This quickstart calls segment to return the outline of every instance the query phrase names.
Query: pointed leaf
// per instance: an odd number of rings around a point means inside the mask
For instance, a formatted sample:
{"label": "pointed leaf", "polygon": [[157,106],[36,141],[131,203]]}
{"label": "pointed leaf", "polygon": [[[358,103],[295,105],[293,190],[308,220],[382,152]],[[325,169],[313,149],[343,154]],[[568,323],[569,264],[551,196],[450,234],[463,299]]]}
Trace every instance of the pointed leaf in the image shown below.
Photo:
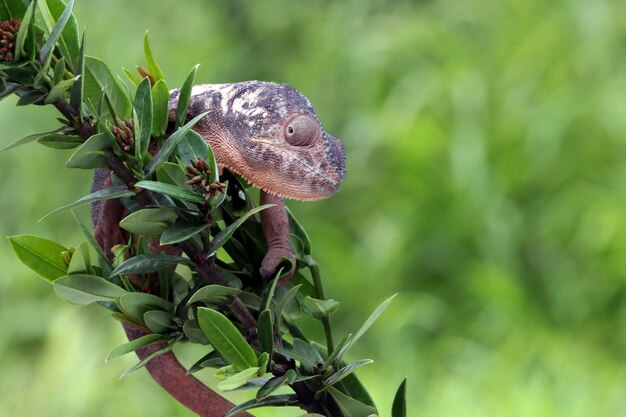
{"label": "pointed leaf", "polygon": [[236,374],[232,376],[221,382],[218,386],[219,389],[223,391],[227,391],[236,389],[246,384],[250,380],[256,377],[259,367],[251,367]]}
{"label": "pointed leaf", "polygon": [[192,69],[185,80],[180,90],[179,95],[178,104],[176,114],[176,126],[182,126],[185,122],[187,114],[191,96],[192,88],[194,84],[195,78],[199,64],[196,64]]}
{"label": "pointed leaf", "polygon": [[119,379],[123,378],[130,373],[140,369],[157,356],[168,353],[173,349],[173,343],[172,343],[150,354],[143,359],[135,365],[127,370],[121,375],[120,375]]}
{"label": "pointed leaf", "polygon": [[292,301],[302,286],[302,284],[298,284],[289,290],[280,300],[276,305],[275,312],[276,319],[275,328],[275,332],[278,333],[282,317],[284,311],[286,306]]}
{"label": "pointed leaf", "polygon": [[124,186],[118,186],[109,188],[102,189],[83,197],[76,201],[67,205],[58,208],[50,212],[39,220],[42,221],[51,215],[60,211],[74,208],[93,203],[93,202],[121,198],[132,197],[136,194],[129,190]]}
{"label": "pointed leaf", "polygon": [[143,321],[148,328],[155,333],[167,333],[178,327],[173,323],[171,314],[161,310],[148,310],[143,315]]}
{"label": "pointed leaf", "polygon": [[360,360],[344,367],[340,369],[336,372],[327,378],[324,382],[324,386],[323,390],[339,382],[346,377],[356,371],[356,369],[360,367],[374,362],[369,359],[363,359],[365,360]]}
{"label": "pointed leaf", "polygon": [[147,253],[135,256],[125,261],[114,270],[110,276],[114,276],[122,274],[141,274],[155,272],[172,265],[181,263],[184,264],[194,264],[187,258],[179,256],[168,255],[160,253]]}
{"label": "pointed leaf", "polygon": [[235,407],[228,412],[224,417],[232,417],[244,411],[252,409],[261,407],[274,406],[296,406],[299,402],[298,396],[294,394],[289,394],[287,395],[281,395],[271,396],[259,401],[255,399],[250,400],[243,403]]}
{"label": "pointed leaf", "polygon": [[32,36],[32,32],[30,29],[31,25],[33,24],[35,12],[37,5],[37,0],[33,0],[29,5],[27,9],[22,18],[21,16],[16,18],[22,20],[15,42],[15,55],[14,60],[19,61],[22,57],[25,52],[24,47],[26,40],[26,38]]}
{"label": "pointed leaf", "polygon": [[164,76],[153,54],[148,35],[147,30],[144,35],[144,52],[150,73],[154,76],[155,82],[162,80],[164,80]]}
{"label": "pointed leaf", "polygon": [[158,80],[151,90],[153,106],[152,125],[152,135],[159,137],[163,136],[166,132],[168,121],[168,114],[169,110],[168,106],[169,100],[169,92],[167,84],[164,80]]}
{"label": "pointed leaf", "polygon": [[166,161],[175,149],[179,142],[193,126],[201,120],[208,112],[204,112],[195,117],[182,127],[177,130],[166,140],[161,148],[150,163],[146,167],[146,177],[151,175],[160,165]]}
{"label": "pointed leaf", "polygon": [[269,309],[265,309],[260,313],[258,320],[258,337],[261,349],[263,352],[267,352],[271,356],[273,351],[274,341],[274,331],[273,314]]}
{"label": "pointed leaf", "polygon": [[304,312],[311,317],[320,320],[322,320],[328,317],[338,309],[340,304],[336,301],[331,299],[321,300],[306,296],[304,300]]}
{"label": "pointed leaf", "polygon": [[151,87],[150,82],[148,78],[144,78],[139,84],[136,91],[133,106],[134,112],[133,112],[135,124],[135,141],[136,157],[141,158],[145,155],[148,149],[152,132],[153,105]]}
{"label": "pointed leaf", "polygon": [[68,266],[64,263],[61,257],[61,253],[68,250],[66,248],[52,241],[34,236],[26,235],[17,235],[8,237],[13,250],[22,263],[23,263],[34,272],[48,281],[52,281],[67,274],[67,270]]}
{"label": "pointed leaf", "polygon": [[160,243],[162,245],[168,245],[177,243],[185,241],[191,238],[209,227],[209,222],[202,225],[194,225],[186,223],[181,222],[177,222],[165,229],[161,236]]}
{"label": "pointed leaf", "polygon": [[197,317],[200,327],[207,338],[216,350],[234,366],[239,370],[244,370],[257,365],[257,359],[255,353],[238,330],[231,321],[222,314],[214,310],[201,307],[197,311]]}
{"label": "pointed leaf", "polygon": [[55,149],[60,149],[62,150],[75,148],[79,146],[86,140],[79,136],[62,134],[52,133],[54,134],[48,134],[37,139],[38,143],[47,147]]}
{"label": "pointed leaf", "polygon": [[171,224],[175,221],[178,216],[176,212],[172,210],[163,208],[149,208],[139,210],[129,215],[120,222],[120,227],[131,232],[150,237],[158,237]]}
{"label": "pointed leaf", "polygon": [[[56,23],[46,41],[40,50],[39,54],[39,58],[42,63],[48,59],[48,55],[52,53],[54,46],[59,38],[60,38],[61,34],[71,15],[74,0],[70,0],[69,2],[59,17]],[[78,49],[77,47],[75,53]]]}
{"label": "pointed leaf", "polygon": [[97,58],[89,56],[85,56],[84,95],[85,102],[89,99],[94,103],[99,103],[103,90],[110,102],[115,115],[124,118],[130,115],[132,106],[128,97],[117,81],[108,67],[103,61]]}
{"label": "pointed leaf", "polygon": [[256,400],[259,401],[266,398],[279,388],[284,385],[288,385],[292,384],[296,380],[297,374],[293,369],[289,369],[286,373],[279,377],[275,377],[266,382],[258,391],[256,395]]}
{"label": "pointed leaf", "polygon": [[238,295],[241,293],[241,289],[236,288],[213,284],[202,287],[197,291],[196,291],[186,304],[188,306],[196,302],[201,302],[214,305],[226,304],[231,302],[233,297]]}
{"label": "pointed leaf", "polygon": [[124,289],[100,277],[89,275],[84,275],[77,274],[60,277],[53,282],[53,287],[56,294],[61,298],[71,303],[84,305],[100,301],[109,302],[116,302],[118,298],[127,293]]}
{"label": "pointed leaf", "polygon": [[214,238],[211,243],[208,253],[209,253],[209,257],[214,255],[221,246],[223,246],[239,227],[250,217],[256,213],[261,211],[267,208],[274,206],[274,204],[267,204],[255,208],[249,211],[240,217],[234,222],[225,229],[219,232]]}
{"label": "pointed leaf", "polygon": [[82,119],[83,114],[82,110],[83,102],[84,78],[84,72],[85,74],[84,65],[85,39],[85,34],[83,34],[78,53],[76,66],[75,70],[75,74],[80,77],[77,82],[73,84],[72,89],[70,95],[70,105],[79,115]]}
{"label": "pointed leaf", "polygon": [[163,336],[156,334],[147,334],[131,341],[117,346],[110,351],[107,356],[105,360],[107,362],[112,359],[126,354],[134,351],[138,349],[154,343],[159,342],[163,340]]}
{"label": "pointed leaf", "polygon": [[142,319],[145,313],[151,310],[162,310],[171,312],[174,308],[173,304],[164,299],[152,294],[137,292],[130,292],[120,297],[119,301],[119,305],[122,311],[127,315],[134,318]]}
{"label": "pointed leaf", "polygon": [[370,417],[377,414],[376,409],[352,398],[344,394],[338,390],[332,387],[330,387],[328,391],[345,417]]}
{"label": "pointed leaf", "polygon": [[[66,60],[74,73],[78,75],[77,64],[79,54],[80,44],[79,29],[77,21],[73,13],[70,14],[59,37],[57,43],[60,53]],[[62,0],[46,0],[42,4],[46,4],[51,18],[58,23],[61,19],[63,14],[66,9],[66,3]]]}
{"label": "pointed leaf", "polygon": [[406,387],[407,379],[405,378],[402,382],[398,389],[394,398],[392,409],[392,417],[407,417],[406,402]]}
{"label": "pointed leaf", "polygon": [[370,316],[365,322],[360,329],[356,332],[352,338],[340,351],[337,356],[340,361],[343,356],[360,338],[371,326],[384,311],[397,294],[395,294],[389,298],[382,303]]}
{"label": "pointed leaf", "polygon": [[185,201],[188,201],[198,203],[205,203],[205,199],[201,196],[181,187],[160,182],[144,180],[136,183],[134,186],[145,189],[174,198]]}
{"label": "pointed leaf", "polygon": [[58,129],[48,132],[41,133],[30,135],[20,139],[13,143],[0,148],[0,153],[7,151],[21,145],[33,142],[48,135],[68,131],[72,129],[65,126]]}
{"label": "pointed leaf", "polygon": [[105,133],[101,133],[92,136],[77,149],[74,152],[66,164],[67,167],[72,168],[90,169],[97,168],[108,168],[106,158],[110,155],[110,151],[112,144],[110,137]]}
{"label": "pointed leaf", "polygon": [[335,363],[338,354],[351,339],[352,338],[352,334],[348,334],[335,348],[333,352],[331,354],[326,360],[323,367],[326,368],[331,365]]}

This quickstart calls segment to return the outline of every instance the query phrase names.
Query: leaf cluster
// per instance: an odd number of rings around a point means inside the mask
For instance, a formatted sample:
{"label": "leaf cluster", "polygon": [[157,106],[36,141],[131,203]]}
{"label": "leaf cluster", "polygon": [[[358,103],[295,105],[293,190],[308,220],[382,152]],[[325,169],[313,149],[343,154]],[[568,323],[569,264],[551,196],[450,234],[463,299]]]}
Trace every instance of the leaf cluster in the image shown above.
{"label": "leaf cluster", "polygon": [[[147,34],[144,39],[147,68],[138,67],[138,76],[124,69],[126,80],[117,77],[101,59],[85,55],[85,36],[80,39],[77,21],[72,12],[73,0],[34,0],[26,4],[20,0],[5,0],[0,6],[0,19],[21,19],[13,62],[0,62],[0,99],[14,93],[20,97],[17,105],[55,105],[63,116],[60,127],[52,132],[31,135],[1,149],[5,150],[34,141],[56,150],[72,150],[66,165],[72,169],[110,168],[113,187],[91,193],[44,216],[108,200],[120,200],[127,212],[119,227],[127,232],[128,241],[113,248],[112,261],[83,224],[86,241],[73,248],[35,236],[19,235],[8,238],[16,254],[23,263],[49,282],[59,297],[73,304],[100,304],[118,321],[142,329],[146,335],[111,349],[108,360],[158,342],[161,347],[125,372],[123,376],[183,342],[205,345],[207,353],[189,369],[190,374],[211,367],[222,391],[249,389],[256,391],[254,398],[232,409],[229,416],[258,406],[296,406],[333,416],[368,417],[378,413],[371,398],[354,373],[357,369],[373,361],[366,359],[347,364],[345,355],[389,304],[389,298],[369,317],[361,328],[334,346],[329,317],[339,309],[339,303],[324,296],[319,269],[311,253],[311,243],[304,228],[289,214],[292,247],[297,260],[295,277],[286,286],[277,286],[284,270],[265,283],[260,274],[260,264],[267,249],[258,213],[269,206],[255,206],[246,181],[227,170],[221,173],[209,144],[192,129],[205,114],[188,117],[188,107],[198,66],[193,67],[179,92],[179,104],[173,118],[170,114],[168,84],[153,53]],[[207,167],[207,181],[220,185],[211,194],[188,183],[189,167],[203,160]],[[320,322],[325,329],[326,347],[309,340],[298,326],[303,316]],[[404,416],[404,383],[394,403],[394,417]],[[301,393],[308,392],[316,404],[314,408]]]}

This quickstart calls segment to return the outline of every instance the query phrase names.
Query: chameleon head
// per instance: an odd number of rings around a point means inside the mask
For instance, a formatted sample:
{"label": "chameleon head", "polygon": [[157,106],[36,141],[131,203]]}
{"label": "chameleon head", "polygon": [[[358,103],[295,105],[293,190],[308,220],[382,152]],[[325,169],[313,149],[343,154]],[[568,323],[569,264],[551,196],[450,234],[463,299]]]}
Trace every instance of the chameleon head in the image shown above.
{"label": "chameleon head", "polygon": [[[338,191],[341,180],[345,177],[345,151],[342,143],[324,130],[309,100],[289,85],[255,81],[240,83],[194,87],[190,113],[209,110],[210,112],[196,128],[210,143],[219,163],[231,170],[240,174],[258,188],[282,197],[298,200],[316,200],[326,198]],[[198,88],[205,88],[206,94],[202,100],[195,99],[202,94]]]}

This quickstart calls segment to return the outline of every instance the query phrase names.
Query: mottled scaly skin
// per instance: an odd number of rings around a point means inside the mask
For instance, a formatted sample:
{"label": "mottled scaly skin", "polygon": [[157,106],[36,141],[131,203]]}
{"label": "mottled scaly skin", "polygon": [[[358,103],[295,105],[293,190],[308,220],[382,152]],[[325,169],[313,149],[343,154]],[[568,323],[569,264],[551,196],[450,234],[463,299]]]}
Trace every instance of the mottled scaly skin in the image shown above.
{"label": "mottled scaly skin", "polygon": [[[207,110],[209,114],[193,128],[209,142],[219,163],[230,170],[240,174],[258,188],[277,196],[299,200],[316,200],[329,197],[339,189],[339,184],[345,176],[345,154],[343,144],[324,130],[309,100],[289,85],[255,81],[237,83],[194,86],[189,111],[190,118]],[[310,144],[299,146],[288,143],[285,139],[285,130],[289,122],[299,115],[309,116],[317,125],[317,136]],[[171,121],[175,119],[179,90],[173,90],[169,104]]]}

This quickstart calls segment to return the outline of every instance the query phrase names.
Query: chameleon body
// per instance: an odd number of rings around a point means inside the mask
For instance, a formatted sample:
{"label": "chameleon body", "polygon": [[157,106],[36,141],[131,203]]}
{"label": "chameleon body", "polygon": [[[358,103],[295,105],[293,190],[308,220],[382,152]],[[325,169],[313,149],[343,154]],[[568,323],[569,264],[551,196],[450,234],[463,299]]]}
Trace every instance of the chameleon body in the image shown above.
{"label": "chameleon body", "polygon": [[[239,83],[198,85],[193,87],[189,109],[189,118],[205,112],[209,112],[194,128],[210,145],[220,165],[239,174],[261,190],[261,204],[274,203],[274,207],[264,210],[261,214],[264,234],[268,245],[268,251],[262,263],[261,272],[265,278],[274,273],[282,258],[288,258],[295,266],[295,261],[288,238],[288,220],[282,198],[287,198],[306,201],[326,198],[338,191],[341,180],[345,177],[345,151],[342,143],[324,130],[309,100],[289,85],[255,81],[248,81]],[[179,91],[173,90],[169,104],[170,120],[175,120],[178,103]],[[290,279],[289,275],[282,280]]]}
{"label": "chameleon body", "polygon": [[[216,85],[200,85],[193,88],[188,114],[190,118],[207,111],[209,112],[194,128],[211,146],[219,165],[239,174],[261,190],[261,204],[272,203],[276,205],[261,212],[263,230],[268,246],[268,251],[262,263],[261,274],[266,278],[273,274],[284,256],[295,263],[288,237],[289,231],[288,219],[283,199],[316,200],[329,197],[338,190],[340,182],[345,176],[345,154],[343,144],[324,130],[308,99],[289,85],[254,81]],[[189,374],[170,351],[149,361],[146,367],[156,382],[182,403],[202,417],[223,417],[234,405],[209,389]],[[125,214],[124,208],[117,199],[93,204],[92,213],[96,239],[111,257],[110,247],[126,243],[118,225]],[[112,186],[109,170],[96,170],[92,191]],[[169,119],[175,121],[180,91],[174,90],[171,94],[169,104]],[[165,345],[154,344],[137,350],[137,354],[142,360]],[[130,341],[146,334],[144,330],[128,325],[123,325]],[[239,413],[245,417],[253,417],[247,413]],[[282,280],[288,280],[294,270]]]}

